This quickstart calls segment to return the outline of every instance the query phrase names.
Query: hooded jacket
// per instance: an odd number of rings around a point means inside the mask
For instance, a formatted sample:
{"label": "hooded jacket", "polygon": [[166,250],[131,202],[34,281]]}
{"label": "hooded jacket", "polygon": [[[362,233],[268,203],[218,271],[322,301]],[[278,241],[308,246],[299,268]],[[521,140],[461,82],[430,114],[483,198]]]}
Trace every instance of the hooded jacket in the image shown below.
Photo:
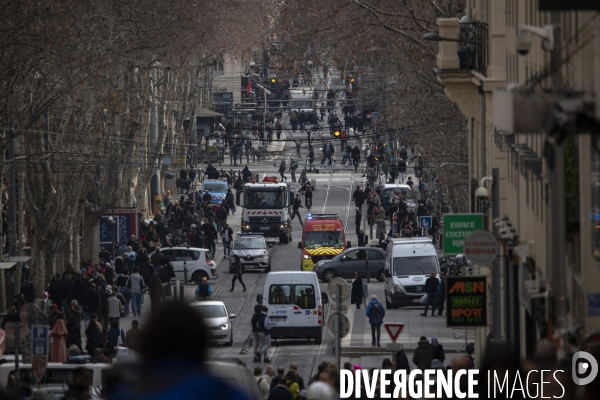
{"label": "hooded jacket", "polygon": [[434,352],[427,340],[419,340],[418,345],[414,352],[413,358],[413,362],[417,367],[419,369],[423,370],[431,368],[432,361],[434,360]]}

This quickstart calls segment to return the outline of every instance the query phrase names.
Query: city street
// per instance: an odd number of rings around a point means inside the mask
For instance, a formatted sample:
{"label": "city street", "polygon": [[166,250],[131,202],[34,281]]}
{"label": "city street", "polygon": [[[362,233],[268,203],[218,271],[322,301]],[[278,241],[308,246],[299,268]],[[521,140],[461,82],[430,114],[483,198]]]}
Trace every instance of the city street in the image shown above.
{"label": "city street", "polygon": [[[234,293],[229,292],[232,276],[228,274],[229,261],[223,258],[223,248],[219,243],[216,254],[218,279],[209,281],[213,288],[213,299],[224,302],[230,314],[236,314],[233,324],[234,339],[233,346],[212,347],[209,352],[209,360],[221,360],[238,359],[252,367],[252,360],[250,320],[252,316],[257,294],[263,293],[266,275],[261,272],[246,272],[243,279],[249,291],[243,293],[238,281]],[[340,164],[339,140],[331,139],[336,145],[336,161],[333,166],[320,166],[320,146],[315,144],[315,164],[321,172],[307,174],[317,187],[313,193],[313,213],[337,213],[344,222],[346,236],[353,246],[357,245],[354,204],[350,197],[358,184],[364,188],[365,178],[361,176],[364,166],[363,160],[356,174],[347,162],[345,166]],[[422,307],[407,307],[388,311],[384,322],[405,323],[405,328],[397,341],[405,346],[407,354],[411,355],[420,337],[424,335],[430,339],[436,337],[449,353],[447,359],[450,364],[454,353],[464,352],[465,332],[469,341],[473,341],[473,331],[456,331],[446,327],[446,318],[421,318]],[[300,375],[307,378],[314,374],[319,363],[323,361],[335,361],[334,338],[326,328],[322,345],[315,345],[312,340],[273,340],[273,346],[269,353],[272,365],[286,367],[291,363],[297,363]],[[385,350],[385,343],[392,342],[382,327],[382,348],[376,349],[370,346],[370,327],[363,308],[356,310],[353,305],[348,311],[348,317],[352,324],[351,332],[342,342],[342,360],[371,367],[379,366],[384,358],[391,358],[391,353]],[[305,165],[308,152],[307,134],[297,131],[293,133],[286,124],[286,143],[271,143],[269,160],[249,164],[250,171],[259,173],[261,179],[266,176],[279,176],[279,162],[284,156],[289,166],[289,157],[297,158],[296,147],[291,139],[303,140],[299,162],[301,166]],[[272,271],[300,271],[301,250],[296,247],[302,236],[302,228],[297,219],[293,223],[293,241],[286,245],[280,244],[270,237],[267,241],[274,244],[271,249]],[[383,283],[373,279],[369,285],[369,294],[375,294],[383,302]],[[237,207],[237,212],[226,220],[237,233],[240,228],[241,208]],[[350,146],[358,145],[362,150],[366,145],[362,136],[352,136],[349,140]],[[187,285],[185,289],[185,301],[193,301],[195,285]],[[133,318],[122,318],[122,326],[127,330]],[[301,185],[297,183],[290,183],[292,190],[297,191]],[[320,282],[321,291],[326,292],[328,284]],[[409,163],[408,176],[414,173],[413,165]],[[308,212],[304,208],[300,212],[304,220]],[[326,321],[330,307],[325,306]],[[223,168],[228,170],[229,164],[225,161]],[[331,138],[326,132],[322,138]],[[298,177],[302,167],[295,172]],[[144,326],[144,317],[139,324]],[[321,138],[317,136],[315,143]],[[286,175],[291,181],[288,171]]]}

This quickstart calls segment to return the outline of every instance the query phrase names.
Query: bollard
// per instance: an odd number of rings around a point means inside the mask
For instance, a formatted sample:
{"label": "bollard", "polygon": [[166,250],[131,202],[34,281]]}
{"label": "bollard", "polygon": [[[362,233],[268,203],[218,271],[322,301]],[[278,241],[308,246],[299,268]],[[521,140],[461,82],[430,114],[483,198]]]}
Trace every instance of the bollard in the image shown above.
{"label": "bollard", "polygon": [[175,296],[174,297],[176,301],[177,299],[177,297],[179,293],[180,287],[180,281],[178,280],[176,280]]}
{"label": "bollard", "polygon": [[184,285],[187,285],[188,283],[188,275],[187,262],[188,261],[184,260]]}

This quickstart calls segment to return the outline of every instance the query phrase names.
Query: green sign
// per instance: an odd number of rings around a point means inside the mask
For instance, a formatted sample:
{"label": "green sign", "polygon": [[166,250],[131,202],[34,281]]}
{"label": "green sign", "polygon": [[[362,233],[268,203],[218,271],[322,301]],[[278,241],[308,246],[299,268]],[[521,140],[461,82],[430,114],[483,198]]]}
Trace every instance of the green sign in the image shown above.
{"label": "green sign", "polygon": [[464,254],[464,242],[471,232],[483,229],[483,214],[448,214],[443,216],[444,242],[443,240],[444,249],[444,255],[449,255]]}
{"label": "green sign", "polygon": [[447,326],[452,327],[487,326],[487,282],[485,277],[475,277],[449,276],[446,280],[447,312]]}

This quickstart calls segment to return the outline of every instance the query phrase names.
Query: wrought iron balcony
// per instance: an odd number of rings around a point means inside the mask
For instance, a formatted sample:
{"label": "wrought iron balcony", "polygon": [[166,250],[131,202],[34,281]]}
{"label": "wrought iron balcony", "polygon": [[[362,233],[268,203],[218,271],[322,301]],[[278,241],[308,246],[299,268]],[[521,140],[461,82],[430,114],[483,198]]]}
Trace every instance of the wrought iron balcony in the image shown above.
{"label": "wrought iron balcony", "polygon": [[460,62],[460,70],[472,70],[476,71],[482,75],[487,76],[488,57],[489,53],[488,44],[488,24],[480,22],[472,22],[468,23],[460,23],[460,36],[458,42],[458,55]]}

